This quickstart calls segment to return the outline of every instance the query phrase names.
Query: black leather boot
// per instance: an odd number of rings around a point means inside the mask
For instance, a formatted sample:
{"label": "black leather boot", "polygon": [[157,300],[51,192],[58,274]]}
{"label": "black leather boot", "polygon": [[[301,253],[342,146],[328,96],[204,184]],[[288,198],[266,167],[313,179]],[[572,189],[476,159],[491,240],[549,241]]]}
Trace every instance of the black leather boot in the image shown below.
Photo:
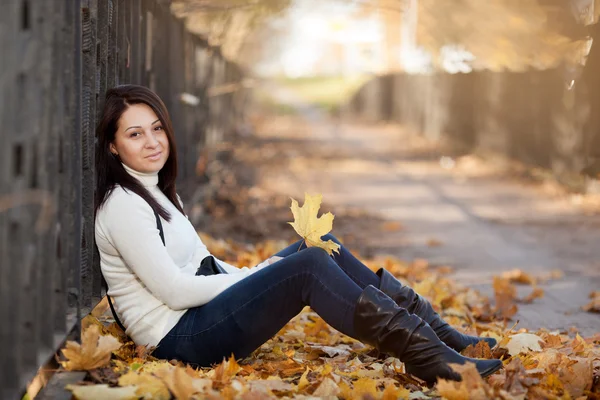
{"label": "black leather boot", "polygon": [[411,313],[416,314],[428,323],[442,341],[455,350],[460,352],[469,345],[475,345],[482,340],[487,342],[490,348],[494,347],[497,342],[494,338],[488,338],[466,335],[456,330],[441,318],[439,314],[435,312],[430,303],[408,286],[404,285],[385,269],[382,268],[376,272],[380,279],[380,285],[379,289],[395,301],[400,306],[407,309]]}
{"label": "black leather boot", "polygon": [[463,364],[467,362],[473,362],[482,377],[488,376],[502,367],[502,362],[498,360],[482,360],[465,357],[445,345],[427,323],[416,315],[399,306],[389,297],[370,284],[365,288],[356,305],[354,317],[354,328],[358,339],[365,343],[373,346],[382,352],[395,356],[405,363],[407,372],[429,383],[433,383],[439,378],[454,380],[460,380],[461,376],[450,368],[449,363]]}

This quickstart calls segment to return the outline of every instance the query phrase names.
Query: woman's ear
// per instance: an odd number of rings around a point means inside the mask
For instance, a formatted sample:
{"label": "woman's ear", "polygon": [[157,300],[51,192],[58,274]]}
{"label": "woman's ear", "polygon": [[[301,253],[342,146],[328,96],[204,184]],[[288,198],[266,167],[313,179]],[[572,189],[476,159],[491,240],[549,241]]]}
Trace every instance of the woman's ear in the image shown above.
{"label": "woman's ear", "polygon": [[110,151],[113,155],[117,155],[118,157],[118,153],[116,149],[116,148],[113,143],[110,143],[109,147]]}

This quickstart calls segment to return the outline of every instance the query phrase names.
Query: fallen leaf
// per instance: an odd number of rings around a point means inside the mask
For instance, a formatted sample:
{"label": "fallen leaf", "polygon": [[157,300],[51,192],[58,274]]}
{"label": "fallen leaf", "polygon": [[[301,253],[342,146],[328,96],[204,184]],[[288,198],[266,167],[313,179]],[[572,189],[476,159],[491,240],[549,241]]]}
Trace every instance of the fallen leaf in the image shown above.
{"label": "fallen leaf", "polygon": [[311,351],[317,351],[321,354],[325,354],[330,357],[333,357],[341,355],[346,356],[350,355],[349,347],[344,345],[332,346],[320,345],[312,343],[309,346]]}
{"label": "fallen leaf", "polygon": [[513,283],[525,284],[532,285],[537,281],[533,277],[519,269],[512,269],[514,270],[507,271],[502,273],[502,278],[506,279]]}
{"label": "fallen leaf", "polygon": [[331,255],[333,251],[339,252],[339,245],[331,240],[325,242],[321,240],[321,237],[327,234],[332,230],[334,215],[329,212],[317,218],[322,199],[322,194],[312,196],[305,192],[305,200],[303,206],[299,207],[298,202],[292,198],[291,208],[294,218],[294,222],[288,222],[295,230],[306,242],[307,246],[319,247],[325,250]]}
{"label": "fallen leaf", "polygon": [[493,282],[496,304],[496,309],[500,316],[507,319],[511,318],[517,311],[517,308],[514,302],[516,298],[516,289],[508,279],[498,277],[494,277]]}
{"label": "fallen leaf", "polygon": [[461,352],[464,356],[474,358],[489,359],[493,358],[489,344],[485,341],[480,341],[474,346],[470,345]]}
{"label": "fallen leaf", "polygon": [[139,398],[136,386],[116,387],[111,387],[105,384],[99,384],[97,385],[67,385],[66,389],[72,392],[74,397],[79,400],[104,400],[108,399],[115,400],[135,400]]}
{"label": "fallen leaf", "polygon": [[427,241],[427,246],[430,247],[438,247],[442,246],[443,243],[441,241],[434,238],[432,238]]}
{"label": "fallen leaf", "polygon": [[318,397],[322,397],[337,396],[341,391],[337,384],[330,378],[325,377],[322,381],[317,388],[313,393],[313,396]]}
{"label": "fallen leaf", "polygon": [[213,380],[220,383],[225,383],[237,374],[241,369],[241,368],[235,359],[233,353],[228,360],[224,360],[215,368]]}
{"label": "fallen leaf", "polygon": [[401,387],[397,387],[393,384],[387,384],[382,394],[382,400],[393,400],[401,399],[403,400],[408,399],[411,393],[408,389]]}
{"label": "fallen leaf", "polygon": [[538,336],[533,334],[527,333],[520,333],[511,336],[508,342],[505,347],[509,352],[509,354],[515,356],[522,352],[537,351],[542,351],[541,343],[544,341]]}
{"label": "fallen leaf", "polygon": [[458,382],[439,379],[437,388],[441,395],[449,400],[484,400],[489,398],[488,392],[489,386],[484,382],[476,368],[474,363],[469,362],[463,365],[454,364],[450,364],[450,367],[455,371],[461,375],[462,380]]}
{"label": "fallen leaf", "polygon": [[202,392],[213,387],[212,386],[213,382],[209,379],[195,378],[189,375],[184,368],[177,366],[165,366],[164,368],[156,370],[154,374],[164,381],[176,400],[188,400],[196,393]]}
{"label": "fallen leaf", "polygon": [[582,307],[583,310],[587,312],[591,312],[600,313],[600,291],[595,291],[591,293],[590,294],[591,301],[587,304]]}
{"label": "fallen leaf", "polygon": [[541,298],[544,296],[544,292],[542,288],[537,287],[533,289],[531,293],[521,300],[521,302],[528,304],[533,302],[534,299]]}
{"label": "fallen leaf", "polygon": [[470,400],[469,392],[466,385],[462,385],[453,381],[441,379],[437,383],[437,390],[441,396],[449,400]]}
{"label": "fallen leaf", "polygon": [[307,378],[308,374],[310,371],[311,370],[307,367],[305,371],[302,375],[298,383],[298,390],[300,391],[304,389],[306,387],[310,385],[310,383]]}
{"label": "fallen leaf", "polygon": [[375,380],[368,378],[361,378],[353,383],[352,398],[358,399],[362,399],[366,396],[371,396],[371,398],[378,398],[377,391],[377,383]]}
{"label": "fallen leaf", "polygon": [[254,380],[247,382],[253,391],[258,391],[264,393],[269,393],[273,391],[284,392],[292,391],[294,387],[293,385],[287,382],[283,381],[279,379],[268,379],[264,380]]}
{"label": "fallen leaf", "polygon": [[171,396],[168,388],[162,380],[148,373],[138,373],[130,370],[129,372],[121,376],[118,381],[119,386],[136,386],[137,390],[136,391],[137,395],[145,399],[169,400]]}
{"label": "fallen leaf", "polygon": [[383,230],[387,232],[394,232],[403,229],[402,225],[400,222],[394,221],[389,221],[382,224],[382,230]]}
{"label": "fallen leaf", "polygon": [[83,331],[81,338],[81,344],[73,341],[68,341],[65,348],[61,350],[63,354],[69,361],[61,361],[62,366],[67,370],[71,371],[78,370],[88,370],[98,368],[107,365],[110,360],[112,352],[120,348],[121,344],[117,339],[110,335],[101,336],[99,327],[96,325],[91,325]]}

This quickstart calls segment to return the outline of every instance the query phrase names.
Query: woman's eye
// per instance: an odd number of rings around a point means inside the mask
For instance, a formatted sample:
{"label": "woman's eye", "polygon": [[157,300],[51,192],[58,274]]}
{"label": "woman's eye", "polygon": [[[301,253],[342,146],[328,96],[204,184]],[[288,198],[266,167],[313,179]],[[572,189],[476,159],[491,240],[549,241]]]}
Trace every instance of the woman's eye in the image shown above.
{"label": "woman's eye", "polygon": [[134,132],[130,134],[130,137],[137,137],[135,136],[139,135],[139,132]]}
{"label": "woman's eye", "polygon": [[162,126],[158,126],[154,129],[157,130],[163,130],[163,127]]}

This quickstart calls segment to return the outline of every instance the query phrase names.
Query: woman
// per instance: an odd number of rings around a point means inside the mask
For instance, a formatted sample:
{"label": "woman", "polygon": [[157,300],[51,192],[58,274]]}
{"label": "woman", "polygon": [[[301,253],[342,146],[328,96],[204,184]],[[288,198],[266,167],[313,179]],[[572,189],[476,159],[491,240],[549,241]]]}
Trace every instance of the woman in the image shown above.
{"label": "woman", "polygon": [[[138,344],[157,346],[154,354],[159,358],[176,359],[206,367],[233,353],[238,358],[245,357],[274,335],[307,304],[337,330],[398,358],[406,364],[407,371],[428,382],[434,382],[436,378],[461,379],[447,364],[474,362],[481,375],[488,376],[503,365],[499,360],[477,360],[463,357],[457,351],[485,339],[492,347],[496,340],[463,335],[443,321],[427,301],[382,269],[375,274],[341,245],[339,254],[329,255],[320,248],[305,248],[296,243],[255,267],[238,269],[220,260],[215,260],[227,273],[196,276],[197,268],[210,254],[185,215],[175,188],[177,157],[170,117],[162,101],[149,89],[134,85],[122,85],[107,91],[101,119],[96,131],[98,142],[96,158],[97,178],[95,210],[96,216],[95,235],[101,258],[101,267],[118,315],[130,337]],[[323,238],[338,242],[335,237],[328,235]]]}

